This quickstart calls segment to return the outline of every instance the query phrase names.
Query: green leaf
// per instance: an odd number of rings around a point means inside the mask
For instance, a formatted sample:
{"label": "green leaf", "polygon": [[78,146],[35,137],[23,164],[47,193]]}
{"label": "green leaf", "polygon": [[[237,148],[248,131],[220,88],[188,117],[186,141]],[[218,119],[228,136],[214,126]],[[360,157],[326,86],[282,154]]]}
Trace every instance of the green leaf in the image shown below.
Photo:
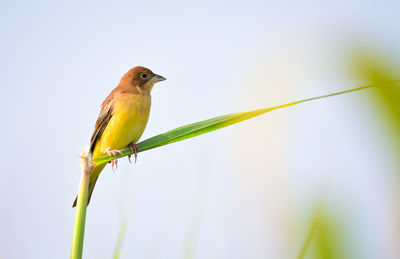
{"label": "green leaf", "polygon": [[[139,152],[141,152],[165,145],[187,139],[219,129],[223,128],[236,123],[261,115],[270,111],[295,105],[301,103],[351,92],[378,86],[383,86],[387,83],[380,83],[378,84],[368,85],[348,90],[325,95],[306,99],[272,107],[264,108],[246,112],[235,113],[221,116],[198,122],[177,128],[162,134],[150,138],[139,143],[138,142]],[[97,165],[109,162],[114,159],[107,155],[93,161]],[[121,150],[122,154],[117,155],[118,158],[132,154],[131,150],[128,147]],[[390,83],[395,83],[400,81],[399,79],[395,81],[391,81]]]}

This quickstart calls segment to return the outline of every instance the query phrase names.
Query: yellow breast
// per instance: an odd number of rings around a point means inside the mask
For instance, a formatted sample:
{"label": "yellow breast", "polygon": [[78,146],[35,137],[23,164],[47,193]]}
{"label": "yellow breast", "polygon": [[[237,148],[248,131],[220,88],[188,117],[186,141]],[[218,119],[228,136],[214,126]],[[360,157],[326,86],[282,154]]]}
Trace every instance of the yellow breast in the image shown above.
{"label": "yellow breast", "polygon": [[150,94],[139,94],[125,93],[118,96],[113,105],[113,114],[98,143],[95,148],[93,155],[93,158],[104,155],[106,150],[121,149],[128,146],[128,144],[132,142],[136,143],[142,135],[148,121],[150,111],[151,101]]}

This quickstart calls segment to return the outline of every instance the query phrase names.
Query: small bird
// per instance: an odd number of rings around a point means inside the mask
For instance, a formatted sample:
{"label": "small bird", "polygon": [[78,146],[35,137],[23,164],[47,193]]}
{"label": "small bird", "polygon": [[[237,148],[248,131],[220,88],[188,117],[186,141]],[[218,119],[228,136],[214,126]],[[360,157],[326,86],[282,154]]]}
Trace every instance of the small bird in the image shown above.
{"label": "small bird", "polygon": [[[136,144],[145,129],[149,117],[151,102],[151,97],[150,93],[155,83],[166,80],[166,78],[156,74],[144,67],[139,66],[131,69],[122,77],[118,85],[108,96],[101,105],[101,110],[95,125],[95,128],[90,141],[90,153],[93,160],[107,154],[115,159],[111,161],[113,170],[115,165],[117,165],[117,153],[122,153],[119,149],[130,147],[135,156],[135,163],[137,156],[138,148]],[[88,197],[88,204],[89,204],[96,182],[100,173],[106,164],[97,165],[93,164],[90,170]],[[75,207],[77,202],[77,196],[72,206]]]}

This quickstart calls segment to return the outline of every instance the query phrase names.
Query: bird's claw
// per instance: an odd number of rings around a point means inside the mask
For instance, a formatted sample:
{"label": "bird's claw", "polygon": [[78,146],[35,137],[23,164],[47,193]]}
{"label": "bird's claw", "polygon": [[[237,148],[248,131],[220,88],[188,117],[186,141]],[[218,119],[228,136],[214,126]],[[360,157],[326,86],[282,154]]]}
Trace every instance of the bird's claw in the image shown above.
{"label": "bird's claw", "polygon": [[[131,142],[128,146],[131,150],[134,155],[135,159],[135,164],[137,161],[137,154],[139,150],[138,145],[136,145],[136,144],[132,142],[132,144]],[[131,154],[129,154],[128,157],[129,162],[131,163]]]}
{"label": "bird's claw", "polygon": [[114,166],[115,164],[117,170],[118,165],[117,167],[117,164],[118,162],[117,157],[117,153],[120,153],[118,154],[123,155],[122,151],[115,149],[116,150],[111,150],[111,151],[107,149],[106,152],[111,158],[115,158],[111,161],[112,168],[115,173]]}

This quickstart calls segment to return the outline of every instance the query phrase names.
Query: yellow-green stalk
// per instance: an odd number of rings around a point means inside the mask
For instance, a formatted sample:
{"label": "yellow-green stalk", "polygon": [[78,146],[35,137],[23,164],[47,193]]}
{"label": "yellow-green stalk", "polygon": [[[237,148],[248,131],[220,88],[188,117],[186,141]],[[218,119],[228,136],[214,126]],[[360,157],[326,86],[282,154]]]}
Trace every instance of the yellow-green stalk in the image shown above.
{"label": "yellow-green stalk", "polygon": [[71,249],[71,254],[70,259],[81,259],[82,257],[83,246],[85,226],[86,215],[86,211],[88,198],[88,194],[89,178],[90,175],[89,170],[90,160],[89,151],[89,147],[82,149],[81,154],[81,174],[82,174],[78,196],[73,234],[72,244]]}

